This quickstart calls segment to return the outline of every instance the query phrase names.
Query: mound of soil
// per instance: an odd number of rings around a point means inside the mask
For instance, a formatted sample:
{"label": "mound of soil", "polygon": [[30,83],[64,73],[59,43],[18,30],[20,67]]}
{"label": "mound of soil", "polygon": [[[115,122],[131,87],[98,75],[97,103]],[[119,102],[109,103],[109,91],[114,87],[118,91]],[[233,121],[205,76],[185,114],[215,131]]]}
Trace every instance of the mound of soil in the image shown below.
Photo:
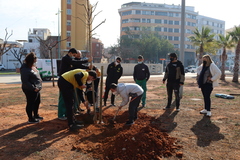
{"label": "mound of soil", "polygon": [[[78,150],[85,153],[92,153],[93,157],[99,159],[139,159],[160,159],[163,157],[167,157],[175,155],[181,158],[181,154],[175,152],[183,146],[177,145],[177,139],[168,135],[168,133],[161,131],[160,124],[156,122],[155,118],[139,112],[139,116],[134,125],[128,126],[125,125],[128,115],[127,111],[118,113],[115,125],[110,120],[113,116],[115,112],[111,109],[109,109],[104,111],[103,120],[103,124],[92,124],[85,128],[80,131],[77,138],[76,142],[73,146],[73,150]],[[80,120],[88,115],[78,117]]]}

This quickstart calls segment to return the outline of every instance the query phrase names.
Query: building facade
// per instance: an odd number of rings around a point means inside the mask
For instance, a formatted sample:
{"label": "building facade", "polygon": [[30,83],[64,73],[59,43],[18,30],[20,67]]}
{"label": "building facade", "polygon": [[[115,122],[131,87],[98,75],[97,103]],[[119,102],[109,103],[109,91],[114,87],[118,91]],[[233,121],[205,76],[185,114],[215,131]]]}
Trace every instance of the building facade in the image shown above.
{"label": "building facade", "polygon": [[[136,33],[135,37],[138,38],[137,31],[141,30],[141,27],[147,27],[148,30],[160,32],[158,33],[170,41],[169,42],[173,44],[176,50],[180,50],[181,23],[181,6],[172,4],[172,5],[165,4],[134,2],[124,3],[118,11],[120,16],[120,36],[126,35],[125,31],[135,31]],[[196,61],[196,50],[188,38],[189,36],[194,35],[192,31],[205,23],[203,20],[204,17],[199,18],[198,12],[194,12],[194,7],[190,6],[185,6],[185,32],[184,34],[185,38],[184,55],[185,53],[184,64],[187,65],[195,65]],[[221,25],[218,23],[214,23],[214,27],[216,25],[222,26],[224,32],[225,22],[221,21]],[[210,24],[210,18],[209,21]]]}
{"label": "building facade", "polygon": [[[65,40],[61,42],[61,53],[67,51],[71,48],[75,48],[79,50],[89,50],[88,47],[88,36],[87,23],[86,12],[84,6],[88,6],[87,4],[88,0],[61,0],[61,40]],[[66,40],[63,39],[68,39]]]}
{"label": "building facade", "polygon": [[92,54],[93,58],[93,62],[96,63],[100,63],[103,55],[103,52],[104,46],[101,40],[97,39],[93,37],[92,40],[92,50],[93,56]]}

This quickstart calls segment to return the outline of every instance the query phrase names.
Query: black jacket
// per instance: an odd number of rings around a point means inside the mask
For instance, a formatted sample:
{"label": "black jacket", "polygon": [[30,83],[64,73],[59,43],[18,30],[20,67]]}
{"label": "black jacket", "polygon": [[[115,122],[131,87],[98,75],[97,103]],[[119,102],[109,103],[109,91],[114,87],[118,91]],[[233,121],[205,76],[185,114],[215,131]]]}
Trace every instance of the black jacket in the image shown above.
{"label": "black jacket", "polygon": [[41,90],[42,88],[42,80],[40,76],[39,72],[35,72],[24,63],[23,64],[20,69],[21,79],[22,85],[22,89],[33,91],[37,88],[37,89]]}
{"label": "black jacket", "polygon": [[184,84],[185,78],[184,66],[183,65],[181,61],[177,60],[177,62],[171,62],[166,66],[165,73],[163,80],[164,82],[167,78],[168,83],[169,82]]}
{"label": "black jacket", "polygon": [[122,76],[123,70],[122,66],[120,65],[122,64],[115,65],[115,62],[113,62],[109,64],[107,70],[107,74],[106,83],[109,84],[114,83],[118,83],[118,79]]}
{"label": "black jacket", "polygon": [[134,80],[142,80],[146,79],[147,82],[150,76],[150,74],[149,69],[147,65],[143,63],[142,63],[140,64],[135,65],[134,70],[133,76]]}
{"label": "black jacket", "polygon": [[81,64],[86,63],[89,61],[87,60],[75,60],[71,58],[67,53],[63,58],[62,56],[62,59],[60,69],[58,75],[59,76],[60,76],[64,73],[73,69],[78,69],[76,68],[82,69],[84,69],[80,67],[84,66]]}

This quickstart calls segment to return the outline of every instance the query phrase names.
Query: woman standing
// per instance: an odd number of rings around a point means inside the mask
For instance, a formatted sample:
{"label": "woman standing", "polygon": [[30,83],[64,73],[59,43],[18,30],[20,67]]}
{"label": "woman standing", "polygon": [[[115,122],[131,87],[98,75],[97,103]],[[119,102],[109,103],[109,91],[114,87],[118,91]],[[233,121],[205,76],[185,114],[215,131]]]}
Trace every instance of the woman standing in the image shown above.
{"label": "woman standing", "polygon": [[27,102],[26,107],[26,111],[28,118],[28,123],[38,123],[40,119],[41,121],[43,118],[44,117],[40,117],[38,113],[40,102],[40,91],[42,88],[42,80],[37,69],[34,64],[37,60],[36,54],[32,52],[28,54],[27,55],[23,64],[20,69],[21,78],[22,86],[22,90],[24,93],[26,97]]}
{"label": "woman standing", "polygon": [[211,115],[211,101],[210,96],[214,87],[218,86],[218,79],[219,79],[221,75],[221,71],[219,69],[214,63],[209,55],[204,55],[202,59],[204,63],[197,68],[198,80],[198,85],[202,92],[204,98],[204,102],[205,108],[199,112],[202,114],[205,114],[210,117]]}

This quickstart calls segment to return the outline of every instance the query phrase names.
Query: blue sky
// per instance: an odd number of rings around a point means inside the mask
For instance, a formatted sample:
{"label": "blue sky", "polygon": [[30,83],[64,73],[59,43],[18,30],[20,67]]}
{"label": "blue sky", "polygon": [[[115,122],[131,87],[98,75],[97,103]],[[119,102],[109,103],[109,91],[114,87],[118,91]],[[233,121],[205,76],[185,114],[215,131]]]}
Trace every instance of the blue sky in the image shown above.
{"label": "blue sky", "polygon": [[[5,33],[5,28],[8,28],[8,32],[13,31],[13,36],[9,39],[12,40],[27,39],[28,30],[34,28],[49,28],[53,36],[58,34],[58,17],[56,14],[60,8],[60,0],[0,0],[0,10],[1,14],[0,19],[0,38],[4,39]],[[96,34],[95,37],[100,39],[106,47],[116,44],[120,34],[120,17],[118,11],[123,3],[133,2],[130,0],[90,0],[91,4],[96,4],[98,1],[98,5],[95,13],[102,11],[96,18],[93,26],[97,26],[100,22],[106,19],[106,23],[105,23],[98,27],[95,31]],[[235,26],[240,24],[240,19],[237,13],[239,9],[240,1],[236,0],[230,0],[226,1],[222,0],[186,0],[186,6],[195,6],[195,11],[202,15],[226,21],[225,22],[225,28],[227,29]],[[159,3],[174,4],[176,5],[181,4],[182,0],[137,0],[137,2]]]}

